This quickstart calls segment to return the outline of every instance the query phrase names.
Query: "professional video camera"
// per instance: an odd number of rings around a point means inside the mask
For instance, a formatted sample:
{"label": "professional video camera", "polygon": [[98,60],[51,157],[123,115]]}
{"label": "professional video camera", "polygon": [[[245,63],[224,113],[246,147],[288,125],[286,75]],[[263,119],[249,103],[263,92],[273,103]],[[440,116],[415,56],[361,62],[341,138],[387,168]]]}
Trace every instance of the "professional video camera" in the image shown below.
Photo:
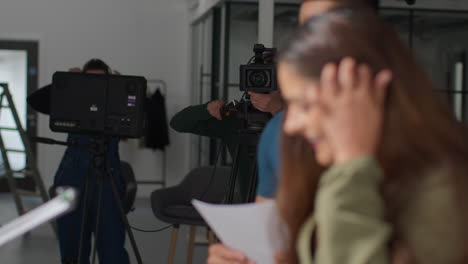
{"label": "professional video camera", "polygon": [[[236,151],[233,157],[233,162],[228,191],[226,198],[226,203],[232,203],[234,196],[236,180],[239,176],[239,172],[241,153],[246,153],[248,159],[253,160],[253,164],[256,164],[256,154],[258,142],[262,131],[266,124],[271,118],[271,114],[259,111],[252,105],[248,92],[261,93],[269,93],[278,90],[277,86],[276,69],[274,61],[276,53],[276,49],[272,48],[266,48],[261,44],[255,44],[253,50],[255,54],[246,65],[240,65],[240,89],[244,94],[239,102],[235,100],[225,105],[221,110],[221,116],[233,116],[244,121],[244,129],[238,130],[238,143],[236,147]],[[251,202],[254,200],[258,174],[255,165],[248,176],[249,182],[246,198],[244,198],[246,202]],[[246,178],[246,175],[241,176]]]}
{"label": "professional video camera", "polygon": [[[276,48],[265,48],[265,46],[261,44],[255,44],[253,50],[255,54],[246,65],[240,65],[240,90],[245,92],[265,93],[269,93],[278,90],[277,83],[275,59],[276,52]],[[272,116],[268,113],[262,112],[254,108],[250,101],[250,96],[246,93],[240,101],[234,100],[224,106],[221,110],[221,116],[232,116],[246,121],[246,130],[261,131]]]}
{"label": "professional video camera", "polygon": [[258,93],[268,93],[277,90],[276,66],[274,61],[276,53],[276,48],[265,48],[265,46],[261,44],[255,44],[253,50],[255,54],[252,58],[247,65],[240,65],[240,91],[247,91]]}
{"label": "professional video camera", "polygon": [[137,138],[142,136],[144,127],[144,108],[146,96],[146,81],[145,77],[119,75],[97,74],[66,72],[56,72],[53,77],[50,99],[50,127],[52,131],[61,132],[97,135],[102,136],[117,136],[122,137]]}

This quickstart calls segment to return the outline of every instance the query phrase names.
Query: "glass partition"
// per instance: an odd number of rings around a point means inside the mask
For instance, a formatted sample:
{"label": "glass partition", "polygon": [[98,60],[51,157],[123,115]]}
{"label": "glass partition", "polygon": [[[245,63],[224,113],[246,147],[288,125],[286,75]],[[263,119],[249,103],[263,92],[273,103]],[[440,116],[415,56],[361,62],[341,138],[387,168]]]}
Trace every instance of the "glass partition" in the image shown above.
{"label": "glass partition", "polygon": [[[191,62],[191,101],[192,105],[196,105],[205,103],[211,100],[212,86],[212,54],[213,32],[213,15],[211,12],[209,15],[192,26],[191,31],[192,36],[191,55],[192,55]],[[210,156],[210,139],[205,137],[190,135],[190,141],[191,147],[190,164],[192,168],[208,165]]]}
{"label": "glass partition", "polygon": [[239,81],[240,77],[239,72],[239,65],[246,64],[253,55],[253,47],[258,38],[258,3],[244,3],[232,2],[227,4],[227,20],[226,37],[227,41],[225,46],[226,50],[226,74],[225,78],[227,79],[224,96],[225,101],[238,100],[241,98],[243,93],[239,89]]}
{"label": "glass partition", "polygon": [[[239,100],[243,94],[239,89],[239,65],[247,63],[253,55],[253,46],[258,40],[259,13],[258,6],[258,1],[224,1],[192,26],[192,104],[198,104],[205,103],[211,100],[220,99],[227,102],[235,99]],[[396,29],[404,43],[409,46],[418,60],[425,68],[435,84],[436,92],[440,92],[452,105],[457,117],[461,120],[468,118],[465,95],[468,89],[467,75],[468,23],[468,11],[449,11],[413,9],[393,7],[380,9],[380,15]],[[279,1],[275,1],[273,32],[274,47],[279,47],[297,25],[300,1]],[[217,153],[217,141],[193,136],[192,141],[192,164],[199,166],[213,163]],[[222,159],[224,164],[229,163],[229,156],[225,152]]]}
{"label": "glass partition", "polygon": [[283,41],[287,40],[292,31],[297,27],[298,23],[299,8],[300,8],[299,4],[293,4],[275,3],[274,27],[274,47],[279,48]]}
{"label": "glass partition", "polygon": [[415,9],[409,9],[385,8],[380,11],[383,18],[393,25],[403,39],[410,47],[417,60],[425,69],[434,84],[436,91],[441,93],[444,99],[450,103],[458,120],[462,121],[466,121],[468,116],[468,110],[466,104],[466,94],[468,90],[467,74],[468,63],[467,65],[468,36],[466,33],[468,29],[468,11],[427,10]]}

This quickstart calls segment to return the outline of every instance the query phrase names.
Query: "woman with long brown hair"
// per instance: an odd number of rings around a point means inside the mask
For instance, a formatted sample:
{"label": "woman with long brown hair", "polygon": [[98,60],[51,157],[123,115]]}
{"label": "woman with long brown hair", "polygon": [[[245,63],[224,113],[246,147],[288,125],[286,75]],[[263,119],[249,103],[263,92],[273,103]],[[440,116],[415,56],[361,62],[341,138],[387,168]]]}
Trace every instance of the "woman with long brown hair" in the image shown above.
{"label": "woman with long brown hair", "polygon": [[288,263],[348,263],[465,263],[467,246],[466,205],[468,146],[465,139],[465,131],[455,119],[448,106],[442,102],[425,73],[391,28],[370,11],[342,9],[312,18],[294,34],[281,52],[278,73],[282,93],[288,105],[283,129],[282,172],[278,201],[280,214],[288,225],[289,239]]}

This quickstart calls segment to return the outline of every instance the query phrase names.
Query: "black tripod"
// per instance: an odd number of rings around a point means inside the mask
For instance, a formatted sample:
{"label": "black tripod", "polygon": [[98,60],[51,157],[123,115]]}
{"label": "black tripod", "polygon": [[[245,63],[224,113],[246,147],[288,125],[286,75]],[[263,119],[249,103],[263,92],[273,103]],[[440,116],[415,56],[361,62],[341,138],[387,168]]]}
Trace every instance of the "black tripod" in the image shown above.
{"label": "black tripod", "polygon": [[99,229],[100,215],[102,200],[103,186],[105,182],[106,176],[111,186],[113,197],[117,203],[120,213],[122,221],[123,221],[133,249],[138,263],[141,264],[142,260],[127,218],[123,208],[122,201],[118,192],[116,184],[113,177],[112,172],[107,166],[107,161],[106,157],[108,152],[109,145],[111,141],[111,137],[100,136],[93,137],[92,142],[88,147],[92,155],[92,166],[90,166],[84,180],[84,189],[82,194],[83,202],[79,247],[78,252],[78,257],[77,264],[81,263],[81,256],[83,248],[84,238],[84,233],[88,211],[88,203],[89,195],[88,191],[90,183],[90,176],[94,174],[96,178],[97,185],[99,189],[98,194],[98,201],[95,232],[94,236],[93,255],[93,263],[95,263],[96,255],[96,249],[99,233]]}
{"label": "black tripod", "polygon": [[236,182],[239,176],[239,169],[241,153],[242,148],[247,148],[247,158],[251,160],[253,164],[250,169],[249,176],[249,182],[244,202],[253,202],[255,199],[257,182],[258,178],[257,161],[257,151],[256,151],[258,143],[262,129],[247,129],[243,129],[238,131],[239,137],[239,142],[237,146],[234,154],[231,174],[229,179],[228,192],[226,199],[226,203],[231,204],[234,202],[234,197]]}

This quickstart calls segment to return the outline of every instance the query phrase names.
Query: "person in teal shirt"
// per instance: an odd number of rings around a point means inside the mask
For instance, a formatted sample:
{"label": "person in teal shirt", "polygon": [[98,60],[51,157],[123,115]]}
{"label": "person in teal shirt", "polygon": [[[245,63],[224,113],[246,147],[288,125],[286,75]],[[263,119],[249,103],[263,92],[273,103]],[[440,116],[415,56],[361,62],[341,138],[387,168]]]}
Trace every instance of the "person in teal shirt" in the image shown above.
{"label": "person in teal shirt", "polygon": [[[76,209],[69,213],[57,219],[57,232],[62,264],[86,264],[90,263],[92,243],[96,242],[96,247],[99,263],[126,264],[130,263],[128,252],[125,248],[125,224],[121,216],[119,207],[111,188],[111,183],[108,176],[100,179],[98,173],[88,171],[93,165],[94,154],[85,147],[93,143],[93,136],[80,134],[69,134],[67,141],[71,145],[67,147],[54,178],[52,193],[58,186],[70,186],[75,188],[80,192],[79,201]],[[112,173],[113,180],[117,188],[119,197],[124,205],[126,183],[121,166],[119,154],[119,138],[113,137],[109,142],[109,146],[106,153],[106,166]],[[69,71],[82,72],[92,74],[112,74],[110,67],[100,59],[92,59],[83,66],[83,71],[75,67]],[[101,205],[98,204],[99,198],[98,186],[102,186]],[[83,214],[86,214],[83,233],[81,231]],[[84,188],[88,188],[86,198],[84,194]],[[81,247],[81,256],[77,255]],[[80,246],[81,234],[83,241]],[[47,94],[49,91],[41,91]],[[88,184],[86,185],[86,179],[88,179]],[[96,241],[91,239],[97,237]],[[86,213],[82,210],[86,208]]]}
{"label": "person in teal shirt", "polygon": [[268,199],[273,199],[275,196],[280,174],[280,140],[281,128],[284,115],[284,112],[280,112],[271,119],[266,126],[261,135],[258,148],[258,167],[259,177],[257,188],[257,200]]}

